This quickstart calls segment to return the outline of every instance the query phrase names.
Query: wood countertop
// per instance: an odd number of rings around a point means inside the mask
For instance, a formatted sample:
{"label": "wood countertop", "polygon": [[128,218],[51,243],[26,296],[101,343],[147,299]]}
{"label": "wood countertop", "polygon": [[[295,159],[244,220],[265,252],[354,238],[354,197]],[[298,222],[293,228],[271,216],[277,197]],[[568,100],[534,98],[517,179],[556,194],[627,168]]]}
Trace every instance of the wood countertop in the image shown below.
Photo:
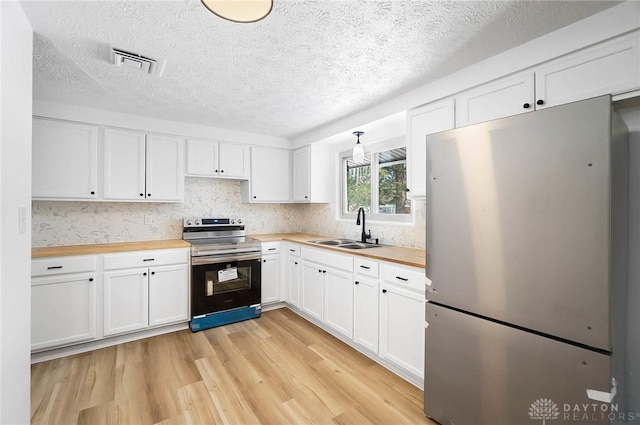
{"label": "wood countertop", "polygon": [[309,242],[316,240],[336,239],[336,237],[305,233],[280,233],[276,234],[266,234],[248,235],[251,237],[259,240],[263,242],[276,241],[288,241],[320,249],[332,250],[338,252],[347,253],[372,259],[391,262],[419,268],[425,268],[426,261],[425,256],[425,251],[419,249],[391,246],[384,246],[377,248],[355,250],[317,244]]}
{"label": "wood countertop", "polygon": [[120,252],[178,248],[190,248],[190,244],[181,239],[171,239],[169,240],[145,241],[93,244],[77,245],[42,247],[32,248],[32,258],[38,258],[79,255],[90,255]]}

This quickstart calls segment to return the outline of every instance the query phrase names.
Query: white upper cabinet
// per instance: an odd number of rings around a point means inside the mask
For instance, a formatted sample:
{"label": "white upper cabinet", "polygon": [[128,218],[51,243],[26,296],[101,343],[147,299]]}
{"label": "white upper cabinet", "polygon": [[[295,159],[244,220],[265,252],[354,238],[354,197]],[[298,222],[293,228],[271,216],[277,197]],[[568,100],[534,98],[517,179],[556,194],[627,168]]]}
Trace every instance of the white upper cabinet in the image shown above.
{"label": "white upper cabinet", "polygon": [[456,109],[455,118],[455,125],[459,127],[476,123],[527,112],[534,110],[534,74],[530,70],[496,80],[461,93],[455,96]]}
{"label": "white upper cabinet", "polygon": [[636,34],[604,43],[595,46],[558,59],[536,68],[535,73],[536,95],[536,108],[540,109],[607,94],[614,95],[640,89],[640,34]]}
{"label": "white upper cabinet", "polygon": [[241,190],[243,202],[257,203],[282,202],[290,202],[290,190],[291,166],[290,151],[286,149],[262,147],[251,147],[251,171],[250,180],[242,182]]}
{"label": "white upper cabinet", "polygon": [[301,203],[310,202],[324,203],[331,202],[331,189],[333,186],[333,182],[335,167],[331,160],[328,147],[318,144],[306,146],[294,150],[292,154],[292,201]]}
{"label": "white upper cabinet", "polygon": [[456,108],[456,127],[518,114],[607,94],[615,95],[640,89],[640,33],[636,33],[595,45],[549,61],[534,68],[515,74],[504,77],[460,93],[455,96]]}
{"label": "white upper cabinet", "polygon": [[32,193],[33,198],[46,199],[50,198],[87,199],[96,199],[98,195],[98,127],[94,126],[35,118],[33,118],[33,139],[32,156],[33,160]]}
{"label": "white upper cabinet", "polygon": [[131,131],[106,129],[104,145],[104,198],[118,200],[177,201],[181,201],[183,197],[184,185],[182,170],[182,154],[183,150],[182,139],[170,136],[150,135]]}
{"label": "white upper cabinet", "polygon": [[218,142],[207,140],[187,139],[187,175],[194,176],[223,178],[244,180],[248,179],[250,163],[249,149],[248,145],[218,143]]}
{"label": "white upper cabinet", "polygon": [[148,135],[146,147],[146,194],[147,200],[164,201],[182,201],[184,192],[183,157],[183,143],[182,139],[176,137],[157,135]]}
{"label": "white upper cabinet", "polygon": [[104,199],[146,200],[145,183],[145,172],[146,142],[145,133],[108,129],[104,130]]}
{"label": "white upper cabinet", "polygon": [[426,135],[454,128],[455,124],[455,119],[454,102],[453,97],[442,101],[435,102],[412,109],[407,112],[407,139],[408,177],[408,194],[411,199],[424,198],[426,195]]}

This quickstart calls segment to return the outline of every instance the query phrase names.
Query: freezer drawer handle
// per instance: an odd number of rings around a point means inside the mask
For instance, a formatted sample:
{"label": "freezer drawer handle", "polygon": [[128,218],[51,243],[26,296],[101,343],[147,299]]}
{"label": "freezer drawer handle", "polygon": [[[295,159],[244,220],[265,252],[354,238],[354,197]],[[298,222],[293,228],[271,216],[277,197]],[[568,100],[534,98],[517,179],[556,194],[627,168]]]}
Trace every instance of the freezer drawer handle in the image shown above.
{"label": "freezer drawer handle", "polygon": [[396,279],[398,279],[406,282],[410,280],[407,278],[402,277],[398,276],[396,276]]}

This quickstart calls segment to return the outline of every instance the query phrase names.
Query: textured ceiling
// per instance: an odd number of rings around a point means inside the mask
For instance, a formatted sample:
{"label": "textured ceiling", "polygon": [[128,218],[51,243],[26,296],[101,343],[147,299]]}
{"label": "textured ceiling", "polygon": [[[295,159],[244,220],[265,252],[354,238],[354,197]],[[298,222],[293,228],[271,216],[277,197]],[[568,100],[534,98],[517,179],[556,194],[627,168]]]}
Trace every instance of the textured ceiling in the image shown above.
{"label": "textured ceiling", "polygon": [[[615,5],[608,1],[443,1],[409,0],[378,1],[274,0],[273,12],[265,20],[251,24],[238,24],[221,20],[206,10],[199,1],[125,1],[23,1],[23,6],[34,28],[34,98],[289,138],[347,115],[367,108],[408,90]],[[159,60],[167,59],[163,76],[152,76],[130,68],[110,65],[107,52],[108,45]]]}

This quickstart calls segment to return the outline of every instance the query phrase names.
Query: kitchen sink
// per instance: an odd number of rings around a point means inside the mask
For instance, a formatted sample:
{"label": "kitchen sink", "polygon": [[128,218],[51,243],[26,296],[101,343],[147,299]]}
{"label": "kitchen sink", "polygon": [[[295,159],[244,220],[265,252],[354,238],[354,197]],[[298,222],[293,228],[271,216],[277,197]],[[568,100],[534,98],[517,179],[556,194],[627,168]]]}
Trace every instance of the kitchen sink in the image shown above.
{"label": "kitchen sink", "polygon": [[329,246],[333,246],[341,248],[350,249],[364,249],[380,247],[383,245],[374,244],[370,243],[364,243],[353,240],[345,239],[334,239],[332,240],[321,240],[309,241],[309,242],[321,245]]}

